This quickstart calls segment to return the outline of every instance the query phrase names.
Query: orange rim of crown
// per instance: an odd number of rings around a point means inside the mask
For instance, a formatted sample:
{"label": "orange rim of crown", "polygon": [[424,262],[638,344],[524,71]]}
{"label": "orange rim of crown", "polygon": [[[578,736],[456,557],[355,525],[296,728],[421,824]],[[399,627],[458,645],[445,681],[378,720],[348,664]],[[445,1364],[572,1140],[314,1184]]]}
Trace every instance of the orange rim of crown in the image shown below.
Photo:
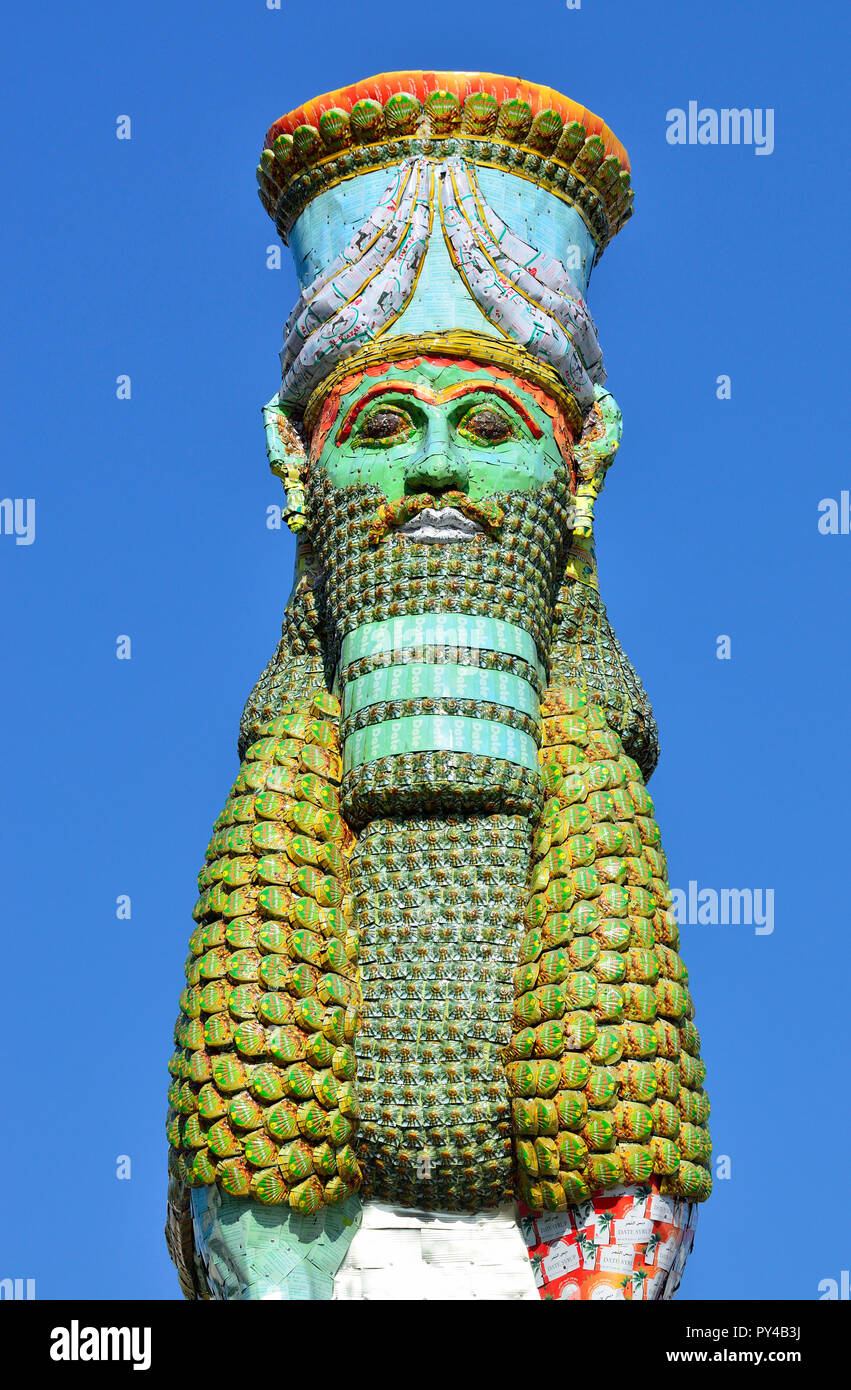
{"label": "orange rim of crown", "polygon": [[615,154],[624,170],[630,170],[629,158],[625,148],[599,116],[553,89],[521,78],[474,72],[408,70],[377,75],[312,99],[275,121],[266,134],[265,146],[270,149],[281,134],[291,134],[301,125],[317,126],[322,115],[333,108],[349,112],[358,101],[369,99],[383,103],[396,93],[406,93],[424,101],[434,91],[449,91],[462,103],[470,94],[484,92],[494,96],[499,103],[521,99],[531,106],[533,117],[543,110],[555,110],[568,123],[578,121],[584,125],[588,136],[597,134],[604,140],[606,156]]}

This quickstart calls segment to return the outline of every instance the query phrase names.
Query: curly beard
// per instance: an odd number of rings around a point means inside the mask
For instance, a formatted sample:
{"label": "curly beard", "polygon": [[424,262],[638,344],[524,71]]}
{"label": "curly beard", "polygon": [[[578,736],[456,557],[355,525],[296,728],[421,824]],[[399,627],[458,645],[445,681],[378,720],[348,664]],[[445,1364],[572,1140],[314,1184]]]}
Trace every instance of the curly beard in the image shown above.
{"label": "curly beard", "polygon": [[[322,473],[311,480],[309,498],[328,674],[340,683],[343,814],[360,834],[350,870],[360,938],[361,1030],[356,1044],[362,1109],[359,1154],[366,1180],[365,1197],[428,1210],[480,1210],[510,1199],[514,1180],[508,1089],[500,1055],[510,1039],[514,972],[524,931],[532,831],[542,800],[538,771],[539,699],[545,689],[555,607],[570,539],[570,489],[567,469],[538,491],[503,494],[477,505],[456,496],[451,503],[471,525],[464,540],[424,544],[397,529],[426,514],[422,502],[389,503],[376,488],[334,489]],[[424,745],[411,747],[407,732],[452,725],[486,751]],[[352,754],[376,733],[398,747],[359,760]],[[376,623],[408,635],[382,646],[368,643]],[[501,755],[506,741],[527,750],[526,765]],[[477,631],[487,638],[481,646],[459,641],[458,635]]]}
{"label": "curly beard", "polygon": [[[314,551],[321,577],[318,595],[329,680],[337,680],[343,706],[341,735],[346,771],[343,786],[344,812],[356,828],[377,816],[453,812],[534,814],[540,804],[537,772],[528,753],[539,740],[537,702],[545,687],[556,602],[570,540],[572,511],[569,475],[565,465],[551,481],[534,491],[501,493],[478,505],[453,496],[453,504],[467,517],[482,517],[487,527],[456,541],[427,545],[386,525],[387,517],[401,524],[422,510],[421,505],[389,503],[377,487],[335,488],[321,470],[313,470],[307,487]],[[403,720],[419,720],[418,731],[435,719],[454,721],[471,745],[467,750],[435,746],[405,749]],[[371,624],[387,624],[407,618],[405,639],[376,645]],[[411,671],[425,663],[444,667],[442,679],[422,680],[420,692],[412,685]],[[464,620],[487,619],[487,641],[471,642],[463,636],[476,628]],[[515,638],[513,649],[500,649],[499,635],[510,629]],[[455,672],[471,666],[488,675],[477,681]],[[495,698],[503,676],[502,690],[517,690],[528,698]],[[435,617],[456,614],[458,622],[442,624],[443,641]],[[526,762],[512,760],[511,748],[527,749]],[[395,682],[372,675],[388,668],[396,674]]]}

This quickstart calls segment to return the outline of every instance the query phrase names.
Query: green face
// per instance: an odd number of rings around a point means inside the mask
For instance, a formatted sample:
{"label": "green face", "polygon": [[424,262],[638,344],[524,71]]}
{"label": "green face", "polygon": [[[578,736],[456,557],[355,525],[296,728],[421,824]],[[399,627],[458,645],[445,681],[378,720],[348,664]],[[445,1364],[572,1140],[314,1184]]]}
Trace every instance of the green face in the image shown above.
{"label": "green face", "polygon": [[470,364],[448,364],[426,360],[405,368],[389,366],[379,375],[363,375],[355,388],[341,399],[336,419],[313,463],[325,471],[334,487],[377,486],[390,502],[415,493],[463,492],[476,502],[497,493],[534,490],[550,480],[564,464],[553,431],[553,420],[527,385],[515,379],[493,374],[485,367],[470,368]]}

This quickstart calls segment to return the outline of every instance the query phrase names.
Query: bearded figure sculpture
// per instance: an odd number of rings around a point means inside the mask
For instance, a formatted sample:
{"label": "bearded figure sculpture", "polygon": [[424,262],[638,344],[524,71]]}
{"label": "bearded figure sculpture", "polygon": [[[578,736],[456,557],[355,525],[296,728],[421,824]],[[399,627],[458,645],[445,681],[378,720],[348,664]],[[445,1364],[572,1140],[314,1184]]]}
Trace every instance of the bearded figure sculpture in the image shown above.
{"label": "bearded figure sculpture", "polygon": [[626,153],[601,120],[546,87],[487,74],[395,73],[321,97],[271,126],[258,172],[261,198],[294,256],[302,292],[285,328],[281,389],[264,411],[270,464],[286,488],[285,517],[297,536],[296,576],[278,647],[248,700],[241,723],[240,768],[206,853],[171,1066],[168,1242],[187,1298],[670,1298],[693,1240],[696,1207],[711,1191],[704,1071],[658,828],[645,784],[659,752],[651,709],[598,596],[593,509],[622,431],[585,298],[591,267],[633,209]]}

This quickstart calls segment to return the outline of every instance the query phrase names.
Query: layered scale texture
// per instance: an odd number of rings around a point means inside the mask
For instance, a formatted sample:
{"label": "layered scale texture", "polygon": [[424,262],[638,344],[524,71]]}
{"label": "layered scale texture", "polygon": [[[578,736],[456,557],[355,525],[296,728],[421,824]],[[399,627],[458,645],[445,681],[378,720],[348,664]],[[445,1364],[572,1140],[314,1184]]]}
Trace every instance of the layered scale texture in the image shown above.
{"label": "layered scale texture", "polygon": [[321,1205],[343,1202],[361,1183],[353,1142],[357,1112],[354,1042],[357,1024],[357,937],[348,885],[352,837],[339,815],[337,790],[340,774],[335,701],[322,691],[264,726],[263,736],[250,746],[213,835],[199,879],[200,892],[175,1037],[168,1126],[173,1177],[190,1188],[217,1182],[227,1193],[311,1214]]}
{"label": "layered scale texture", "polygon": [[708,1102],[687,972],[677,952],[679,941],[659,831],[641,771],[607,723],[603,709],[578,687],[550,687],[543,708],[542,775],[547,799],[534,843],[525,933],[515,976],[514,1030],[506,1060],[512,1103],[518,1190],[532,1210],[557,1210],[622,1183],[643,1183],[658,1175],[662,1191],[700,1201],[711,1192]]}
{"label": "layered scale texture", "polygon": [[558,1210],[621,1184],[660,1178],[661,1191],[700,1202],[711,1189],[704,1070],[653,806],[639,769],[586,691],[550,687],[542,711],[544,808],[538,823],[514,814],[373,820],[356,841],[340,816],[336,701],[320,690],[268,724],[248,751],[208,849],[175,1037],[168,1128],[174,1189],[218,1183],[225,1192],[306,1213],[344,1201],[363,1185],[375,1199],[449,1210],[477,1210],[520,1195],[532,1210]]}

